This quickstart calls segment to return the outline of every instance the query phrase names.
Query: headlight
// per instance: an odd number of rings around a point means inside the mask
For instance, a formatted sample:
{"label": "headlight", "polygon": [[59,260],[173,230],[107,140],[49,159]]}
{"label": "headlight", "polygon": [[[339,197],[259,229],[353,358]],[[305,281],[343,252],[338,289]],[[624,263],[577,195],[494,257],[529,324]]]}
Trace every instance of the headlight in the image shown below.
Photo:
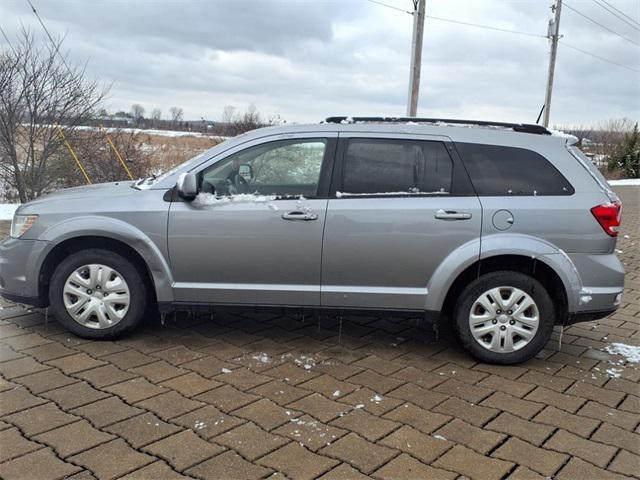
{"label": "headlight", "polygon": [[33,225],[37,219],[39,215],[14,215],[11,226],[11,230],[10,235],[13,238],[18,238],[25,234]]}

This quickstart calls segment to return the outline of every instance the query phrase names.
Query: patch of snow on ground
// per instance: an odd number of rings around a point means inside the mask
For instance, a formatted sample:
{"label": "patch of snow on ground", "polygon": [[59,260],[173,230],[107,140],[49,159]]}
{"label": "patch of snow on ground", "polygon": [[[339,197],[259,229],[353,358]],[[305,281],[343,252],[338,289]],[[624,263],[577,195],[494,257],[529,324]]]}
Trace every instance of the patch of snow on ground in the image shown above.
{"label": "patch of snow on ground", "polygon": [[16,209],[21,205],[19,204],[0,204],[0,220],[12,220],[14,214]]}
{"label": "patch of snow on ground", "polygon": [[612,343],[611,345],[606,347],[605,350],[608,353],[615,355],[619,355],[625,357],[626,361],[630,363],[640,363],[640,346],[636,346],[628,345],[621,343]]}
{"label": "patch of snow on ground", "polygon": [[622,374],[623,370],[622,369],[610,368],[606,370],[607,375],[612,378],[620,378]]}
{"label": "patch of snow on ground", "polygon": [[640,178],[639,178],[634,179],[632,178],[630,179],[608,180],[609,185],[614,186],[640,186]]}

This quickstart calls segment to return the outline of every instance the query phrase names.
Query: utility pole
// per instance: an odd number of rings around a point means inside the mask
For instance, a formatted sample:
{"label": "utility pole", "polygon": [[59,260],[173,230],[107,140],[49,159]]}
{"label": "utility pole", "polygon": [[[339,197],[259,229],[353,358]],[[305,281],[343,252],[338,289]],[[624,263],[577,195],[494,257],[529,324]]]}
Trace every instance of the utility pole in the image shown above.
{"label": "utility pole", "polygon": [[549,62],[547,84],[545,99],[544,109],[543,126],[548,128],[551,109],[551,102],[556,60],[557,54],[558,42],[561,37],[559,30],[562,5],[562,0],[556,0],[555,5],[551,7],[555,17],[549,21],[548,35],[547,36],[551,42],[551,48]]}
{"label": "utility pole", "polygon": [[417,113],[417,105],[418,101],[421,67],[422,48],[425,16],[425,6],[426,0],[413,0],[414,7],[413,16],[413,24],[412,47],[410,71],[409,87],[407,109],[407,117],[415,117]]}

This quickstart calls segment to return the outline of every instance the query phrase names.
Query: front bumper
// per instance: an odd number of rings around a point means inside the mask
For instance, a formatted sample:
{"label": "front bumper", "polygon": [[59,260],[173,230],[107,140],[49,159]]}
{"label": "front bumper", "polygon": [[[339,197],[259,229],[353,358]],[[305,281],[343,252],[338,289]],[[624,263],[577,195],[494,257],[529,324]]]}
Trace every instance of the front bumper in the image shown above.
{"label": "front bumper", "polygon": [[45,306],[47,297],[39,292],[39,276],[40,268],[44,254],[49,242],[36,240],[15,239],[9,237],[0,242],[0,296],[12,301],[37,306]]}

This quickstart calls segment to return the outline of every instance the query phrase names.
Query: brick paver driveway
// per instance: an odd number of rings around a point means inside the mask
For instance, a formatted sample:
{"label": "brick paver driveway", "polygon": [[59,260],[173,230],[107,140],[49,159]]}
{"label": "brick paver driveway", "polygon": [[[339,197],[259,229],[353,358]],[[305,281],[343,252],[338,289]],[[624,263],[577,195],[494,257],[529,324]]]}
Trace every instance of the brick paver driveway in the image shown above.
{"label": "brick paver driveway", "polygon": [[625,222],[619,245],[628,273],[623,307],[608,320],[577,325],[565,330],[560,349],[558,331],[539,358],[519,366],[501,367],[479,364],[459,349],[446,333],[436,342],[428,329],[414,321],[373,318],[316,319],[293,315],[223,314],[171,317],[163,327],[156,318],[128,338],[113,342],[86,341],[70,335],[41,313],[6,304],[0,313],[0,478],[92,478],[241,478],[350,479],[372,477],[384,479],[515,478],[606,479],[640,476],[640,365],[602,351],[613,342],[640,345],[640,188],[627,187],[618,189],[623,198]]}

